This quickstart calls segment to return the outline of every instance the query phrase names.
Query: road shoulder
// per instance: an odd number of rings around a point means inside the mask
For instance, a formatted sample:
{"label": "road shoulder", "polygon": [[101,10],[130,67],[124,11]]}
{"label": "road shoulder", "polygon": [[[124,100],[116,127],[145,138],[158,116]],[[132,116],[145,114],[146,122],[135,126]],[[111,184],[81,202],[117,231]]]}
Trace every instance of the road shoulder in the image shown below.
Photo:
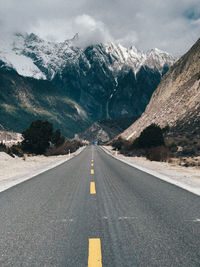
{"label": "road shoulder", "polygon": [[111,147],[105,146],[101,146],[101,147],[106,153],[115,158],[127,164],[144,172],[152,175],[160,179],[184,189],[197,195],[200,196],[200,170],[196,168],[192,167],[187,167],[189,168],[178,166],[172,166],[171,164],[163,162],[156,162],[154,161],[152,162],[144,158],[138,157],[127,157],[121,154],[116,155],[115,151],[113,151]]}
{"label": "road shoulder", "polygon": [[7,189],[25,181],[56,167],[62,164],[71,159],[75,156],[82,152],[85,147],[81,147],[74,153],[70,155],[54,156],[44,157],[46,156],[39,156],[29,157],[24,160],[21,158],[13,158],[11,157],[7,154],[3,152],[0,153],[0,167],[1,171],[0,176],[0,192],[7,190]]}

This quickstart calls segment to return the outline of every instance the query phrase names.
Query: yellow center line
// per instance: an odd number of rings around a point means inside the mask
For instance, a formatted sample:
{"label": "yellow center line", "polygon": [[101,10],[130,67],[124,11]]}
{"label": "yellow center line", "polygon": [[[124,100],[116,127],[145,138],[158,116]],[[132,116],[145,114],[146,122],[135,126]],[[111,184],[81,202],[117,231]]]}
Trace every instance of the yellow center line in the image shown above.
{"label": "yellow center line", "polygon": [[98,238],[91,238],[90,240],[89,238],[89,243],[88,260],[88,267],[102,267],[102,262],[101,245],[101,240]]}
{"label": "yellow center line", "polygon": [[94,169],[91,169],[91,174],[94,174]]}
{"label": "yellow center line", "polygon": [[93,162],[95,160],[92,159],[91,161]]}
{"label": "yellow center line", "polygon": [[92,163],[91,166],[92,167],[95,165]]}
{"label": "yellow center line", "polygon": [[96,194],[95,183],[96,182],[90,182],[90,194]]}

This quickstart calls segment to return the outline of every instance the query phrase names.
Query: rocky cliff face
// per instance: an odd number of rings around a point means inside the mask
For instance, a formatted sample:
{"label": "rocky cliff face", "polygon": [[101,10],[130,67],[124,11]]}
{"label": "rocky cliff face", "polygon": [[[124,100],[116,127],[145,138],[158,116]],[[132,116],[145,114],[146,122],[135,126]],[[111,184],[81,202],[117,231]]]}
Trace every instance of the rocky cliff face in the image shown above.
{"label": "rocky cliff face", "polygon": [[127,139],[134,138],[138,136],[142,130],[152,123],[156,123],[162,127],[169,125],[171,129],[174,133],[178,132],[180,134],[184,135],[186,132],[199,134],[200,128],[200,40],[198,40],[190,50],[174,64],[164,77],[158,87],[153,94],[149,103],[145,111],[140,118],[123,133],[122,136]]}

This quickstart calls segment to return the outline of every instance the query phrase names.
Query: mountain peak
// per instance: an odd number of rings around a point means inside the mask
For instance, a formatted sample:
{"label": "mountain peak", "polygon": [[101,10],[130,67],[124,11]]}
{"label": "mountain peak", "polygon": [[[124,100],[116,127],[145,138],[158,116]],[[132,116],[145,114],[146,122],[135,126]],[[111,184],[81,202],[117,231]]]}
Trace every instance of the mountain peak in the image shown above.
{"label": "mountain peak", "polygon": [[[79,56],[85,58],[84,61],[88,61],[85,57],[84,53],[87,49],[84,50],[77,46],[77,41],[81,41],[78,33],[75,34],[73,38],[60,43],[51,42],[43,40],[34,33],[27,34],[23,35],[18,33],[14,39],[14,41],[8,51],[8,47],[6,48],[7,54],[1,52],[6,49],[0,47],[0,58],[3,61],[13,66],[13,68],[17,70],[19,74],[26,76],[29,75],[32,77],[42,77],[46,76],[46,79],[52,79],[58,73],[60,73],[65,66],[67,61],[74,63],[77,62]],[[172,57],[168,54],[157,49],[153,49],[150,53],[145,53],[139,50],[134,46],[127,48],[120,44],[116,44],[112,42],[105,44],[99,44],[91,46],[92,50],[97,52],[97,56],[101,62],[105,62],[113,72],[118,72],[125,66],[134,70],[135,75],[139,71],[141,67],[145,65],[151,68],[157,68],[162,73],[163,66],[165,65],[171,66],[174,62]],[[27,65],[30,64],[29,70],[33,69],[33,72],[31,76],[31,71],[27,72]],[[21,60],[19,60],[19,56],[21,56]],[[23,65],[25,61],[26,65]],[[85,64],[90,64],[89,62]]]}
{"label": "mountain peak", "polygon": [[157,48],[153,48],[155,49],[151,49],[150,52],[151,53],[164,54],[168,54],[168,53],[164,51]]}
{"label": "mountain peak", "polygon": [[38,42],[39,43],[43,41],[40,37],[33,33],[31,33],[27,35],[26,40],[26,41],[31,42]]}
{"label": "mountain peak", "polygon": [[79,33],[76,33],[72,39],[70,40],[74,41],[77,41],[79,38]]}

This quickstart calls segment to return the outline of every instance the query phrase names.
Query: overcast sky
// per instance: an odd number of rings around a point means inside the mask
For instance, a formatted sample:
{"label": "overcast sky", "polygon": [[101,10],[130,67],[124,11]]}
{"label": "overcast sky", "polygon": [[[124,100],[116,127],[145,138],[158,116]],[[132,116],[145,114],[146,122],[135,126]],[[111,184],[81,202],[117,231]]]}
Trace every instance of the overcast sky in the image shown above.
{"label": "overcast sky", "polygon": [[157,47],[170,53],[176,56],[180,56],[190,48],[196,40],[200,38],[200,0],[0,0],[0,28],[1,36],[14,32],[33,32],[37,34],[41,37],[52,41],[62,41],[66,39],[72,38],[75,33],[79,33],[82,46],[92,43],[113,41],[119,42],[125,46],[135,45],[138,49],[145,50]]}

